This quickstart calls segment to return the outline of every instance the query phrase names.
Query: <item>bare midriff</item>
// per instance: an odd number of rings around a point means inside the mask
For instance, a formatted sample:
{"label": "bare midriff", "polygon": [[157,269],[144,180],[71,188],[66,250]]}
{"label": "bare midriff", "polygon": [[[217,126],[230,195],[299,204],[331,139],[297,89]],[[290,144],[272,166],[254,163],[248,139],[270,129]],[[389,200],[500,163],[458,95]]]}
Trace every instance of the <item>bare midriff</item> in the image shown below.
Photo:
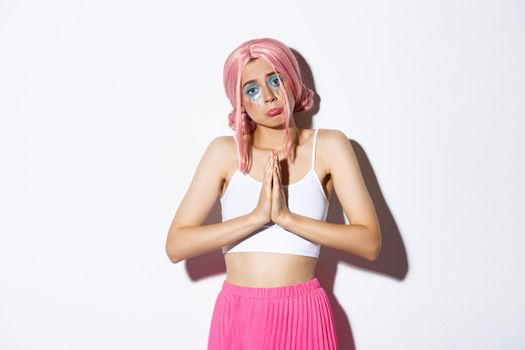
{"label": "bare midriff", "polygon": [[258,252],[233,252],[224,254],[226,265],[226,280],[233,284],[250,287],[275,287],[291,285],[305,282],[314,278],[317,258],[315,257],[278,253]]}

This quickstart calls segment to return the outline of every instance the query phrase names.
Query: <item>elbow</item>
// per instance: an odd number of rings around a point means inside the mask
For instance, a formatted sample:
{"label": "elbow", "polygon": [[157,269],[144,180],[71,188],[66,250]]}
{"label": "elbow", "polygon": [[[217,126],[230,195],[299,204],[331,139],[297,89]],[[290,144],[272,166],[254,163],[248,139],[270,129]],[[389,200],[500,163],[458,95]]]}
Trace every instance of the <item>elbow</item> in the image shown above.
{"label": "elbow", "polygon": [[184,259],[180,254],[174,247],[176,246],[175,242],[173,242],[168,239],[165,246],[165,251],[169,259],[172,263],[176,264],[183,260],[185,260]]}
{"label": "elbow", "polygon": [[177,255],[168,251],[166,251],[167,254],[170,261],[174,264],[180,263],[179,262],[184,260],[185,259],[181,258]]}
{"label": "elbow", "polygon": [[169,260],[174,264],[176,264],[183,260],[185,259],[179,258],[176,256],[168,254]]}
{"label": "elbow", "polygon": [[378,258],[380,254],[381,248],[380,244],[379,246],[375,247],[367,254],[366,259],[372,262],[376,261]]}
{"label": "elbow", "polygon": [[167,255],[169,259],[172,263],[176,264],[184,259],[179,258],[175,253],[170,250],[168,246],[167,245],[165,250]]}
{"label": "elbow", "polygon": [[366,255],[366,259],[372,262],[377,260],[380,254],[382,247],[381,242],[381,238],[380,240],[381,235],[380,231],[377,231],[373,236],[375,237],[374,238],[370,245],[370,249],[369,249],[367,254]]}

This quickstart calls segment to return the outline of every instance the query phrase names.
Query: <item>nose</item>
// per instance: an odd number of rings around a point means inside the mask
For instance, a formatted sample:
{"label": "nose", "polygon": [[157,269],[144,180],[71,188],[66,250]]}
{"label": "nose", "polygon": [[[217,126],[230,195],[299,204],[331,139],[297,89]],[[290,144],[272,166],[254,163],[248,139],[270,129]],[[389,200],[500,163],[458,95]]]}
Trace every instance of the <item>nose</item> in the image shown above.
{"label": "nose", "polygon": [[273,90],[270,88],[266,86],[264,88],[263,94],[264,92],[264,98],[265,102],[272,102],[276,100],[277,98],[274,94]]}

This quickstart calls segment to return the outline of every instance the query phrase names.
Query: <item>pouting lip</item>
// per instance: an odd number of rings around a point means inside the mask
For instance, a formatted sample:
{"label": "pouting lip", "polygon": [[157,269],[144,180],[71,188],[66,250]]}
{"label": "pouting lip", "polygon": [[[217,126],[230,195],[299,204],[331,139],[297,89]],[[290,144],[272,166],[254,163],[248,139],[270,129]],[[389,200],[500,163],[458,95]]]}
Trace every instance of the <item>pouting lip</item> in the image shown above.
{"label": "pouting lip", "polygon": [[272,108],[274,109],[270,109],[266,114],[266,116],[272,117],[273,116],[280,114],[282,112],[283,108]]}

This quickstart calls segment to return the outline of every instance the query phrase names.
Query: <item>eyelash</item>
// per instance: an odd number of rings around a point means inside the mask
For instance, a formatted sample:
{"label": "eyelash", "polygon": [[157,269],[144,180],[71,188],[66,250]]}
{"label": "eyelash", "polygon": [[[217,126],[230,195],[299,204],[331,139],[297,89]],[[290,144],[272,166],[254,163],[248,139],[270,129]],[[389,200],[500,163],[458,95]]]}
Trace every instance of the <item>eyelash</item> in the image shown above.
{"label": "eyelash", "polygon": [[249,88],[245,90],[245,94],[251,97],[252,96],[256,95],[259,92],[257,91],[254,93],[250,93],[250,91],[256,89],[258,90],[258,87],[256,86],[250,86]]}
{"label": "eyelash", "polygon": [[[272,76],[272,78],[270,78],[270,83],[274,81],[277,82],[277,86],[276,84],[277,87],[280,86],[280,83],[276,76]],[[282,78],[279,77],[281,81],[282,81]]]}
{"label": "eyelash", "polygon": [[[258,92],[257,90],[255,93],[250,93],[251,90],[256,89],[259,87],[256,85],[252,85],[247,89],[245,90],[245,94],[251,97],[252,96],[256,95]],[[279,79],[278,81],[277,76],[271,76],[269,80],[270,82],[271,83],[275,81],[277,82],[277,85],[271,87],[278,88],[280,87]],[[280,75],[279,78],[282,82],[284,80]]]}

